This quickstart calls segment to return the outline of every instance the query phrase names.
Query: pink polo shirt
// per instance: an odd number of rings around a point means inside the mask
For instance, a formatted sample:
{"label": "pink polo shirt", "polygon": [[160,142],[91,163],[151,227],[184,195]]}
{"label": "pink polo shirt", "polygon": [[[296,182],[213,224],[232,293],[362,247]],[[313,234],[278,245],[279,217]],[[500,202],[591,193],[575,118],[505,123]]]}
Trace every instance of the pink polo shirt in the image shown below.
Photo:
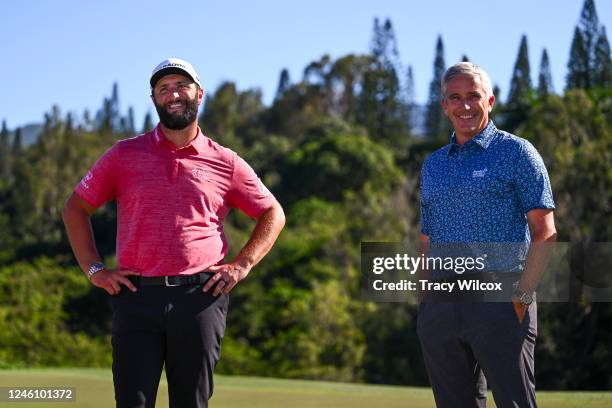
{"label": "pink polo shirt", "polygon": [[118,225],[116,248],[118,262],[121,267],[137,271],[144,276],[158,276],[196,273],[223,260],[229,249],[223,229],[223,221],[231,208],[238,208],[251,217],[257,217],[273,205],[275,199],[248,164],[233,151],[221,146],[198,131],[198,135],[189,145],[179,149],[164,136],[159,126],[150,132],[130,139],[119,141],[102,155],[75,189],[76,194],[96,208],[113,199],[117,199]]}

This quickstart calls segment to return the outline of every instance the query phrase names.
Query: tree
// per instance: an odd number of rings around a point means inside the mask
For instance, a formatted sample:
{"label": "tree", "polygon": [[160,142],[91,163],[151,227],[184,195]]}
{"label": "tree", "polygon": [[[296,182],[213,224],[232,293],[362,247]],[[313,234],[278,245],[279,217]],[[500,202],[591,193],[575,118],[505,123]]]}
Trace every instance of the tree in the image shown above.
{"label": "tree", "polygon": [[566,89],[574,89],[578,88],[589,89],[596,87],[601,87],[605,88],[610,86],[612,74],[610,59],[610,49],[605,28],[599,21],[593,0],[585,0],[581,13],[579,23],[575,28],[570,53]]}
{"label": "tree", "polygon": [[153,129],[154,127],[152,116],[150,111],[147,111],[144,118],[143,125],[141,133],[145,133]]}
{"label": "tree", "polygon": [[412,134],[415,126],[414,121],[414,112],[416,104],[414,76],[413,71],[412,65],[409,65],[406,71],[406,79],[404,93],[404,100],[406,112],[406,119],[407,125]]}
{"label": "tree", "polygon": [[574,35],[570,50],[570,58],[568,64],[568,69],[566,90],[579,88],[584,89],[590,88],[590,84],[589,61],[588,52],[585,46],[583,36],[579,28],[575,26]]}
{"label": "tree", "polygon": [[122,124],[121,128],[126,138],[127,137],[131,137],[135,135],[135,125],[134,110],[132,106],[128,107],[128,112],[126,117],[122,117],[121,120]]}
{"label": "tree", "polygon": [[97,129],[106,132],[119,132],[123,129],[120,111],[119,98],[118,83],[113,83],[111,97],[103,99],[102,107],[96,114],[96,125]]}
{"label": "tree", "polygon": [[383,26],[381,26],[377,18],[375,18],[372,39],[371,52],[375,59],[379,61],[390,71],[395,71],[396,75],[401,71],[401,66],[398,49],[396,36],[390,19],[386,19]]}
{"label": "tree", "polygon": [[610,54],[610,45],[607,38],[605,27],[602,27],[600,34],[595,44],[594,55],[595,63],[593,75],[593,80],[596,85],[603,88],[612,88],[612,62]]}
{"label": "tree", "polygon": [[510,85],[510,91],[504,109],[502,117],[503,127],[509,131],[512,132],[525,120],[533,93],[532,84],[530,74],[530,68],[528,52],[527,37],[523,35],[520,42],[519,50],[514,67]]}
{"label": "tree", "polygon": [[277,89],[275,96],[275,100],[280,98],[291,86],[291,83],[289,73],[287,69],[286,68],[281,71],[281,72]]}
{"label": "tree", "polygon": [[11,161],[10,152],[11,148],[10,147],[9,132],[4,119],[2,125],[0,132],[0,179],[0,183],[5,180],[8,180],[10,173],[11,166],[10,161]]}
{"label": "tree", "polygon": [[510,84],[510,88],[507,103],[508,105],[519,106],[526,104],[533,89],[530,74],[530,69],[527,40],[527,36],[523,35],[520,42],[519,51],[516,59]]}
{"label": "tree", "polygon": [[119,97],[118,84],[119,83],[115,82],[112,87],[112,92],[110,100],[110,113],[109,111],[110,119],[109,117],[111,127],[115,131],[120,131],[121,127],[120,126],[120,120],[121,116],[120,111]]}
{"label": "tree", "polygon": [[21,153],[23,148],[22,144],[22,135],[21,128],[17,127],[15,131],[14,136],[14,138],[12,148],[12,153],[13,157],[18,157]]}
{"label": "tree", "polygon": [[395,152],[399,155],[403,154],[407,145],[410,131],[406,115],[407,111],[404,103],[399,75],[402,71],[398,51],[397,42],[391,21],[387,19],[384,24],[380,25],[378,19],[375,19],[371,47],[372,60],[368,70],[364,73],[356,119],[357,123],[366,127],[371,138],[396,148]]}
{"label": "tree", "polygon": [[395,164],[391,150],[380,144],[375,143],[363,130],[336,119],[331,119],[312,126],[303,142],[292,151],[282,164],[281,172],[284,176],[281,182],[280,192],[283,202],[289,204],[310,197],[318,197],[327,201],[341,201],[347,191],[373,193],[384,191],[387,195],[400,178],[399,171]]}
{"label": "tree", "polygon": [[205,108],[200,117],[201,126],[204,131],[220,143],[233,149],[243,156],[245,155],[245,146],[249,146],[255,141],[259,139],[259,128],[257,124],[257,117],[263,109],[262,95],[260,89],[251,89],[239,92],[235,83],[227,81],[221,84],[214,93],[207,101]]}
{"label": "tree", "polygon": [[493,87],[493,95],[495,96],[496,104],[497,106],[499,103],[501,90],[498,84],[495,84]]}
{"label": "tree", "polygon": [[589,54],[589,66],[593,61],[592,51],[599,36],[600,26],[595,6],[594,0],[584,0],[583,6],[580,17],[579,24],[580,29],[584,42],[585,48]]}
{"label": "tree", "polygon": [[328,74],[331,69],[332,64],[332,60],[329,54],[325,54],[318,60],[312,62],[306,66],[303,72],[303,82],[314,87],[317,87],[324,91],[327,85],[327,81],[326,79]]}
{"label": "tree", "polygon": [[429,87],[429,94],[426,112],[426,116],[425,129],[427,137],[432,138],[439,138],[448,137],[448,132],[449,126],[444,116],[443,110],[441,106],[441,101],[443,97],[441,90],[441,81],[445,70],[444,53],[444,48],[441,36],[438,36],[436,44],[435,55],[433,67],[433,78]]}
{"label": "tree", "polygon": [[467,55],[463,54],[465,55],[462,55],[462,57],[461,61],[464,62],[469,62],[469,57],[468,59]]}
{"label": "tree", "polygon": [[548,54],[545,47],[542,52],[539,74],[538,79],[538,86],[537,93],[540,98],[544,98],[555,91],[552,82],[552,77],[550,68],[550,64]]}
{"label": "tree", "polygon": [[330,107],[329,114],[333,116],[337,116],[349,122],[356,122],[356,116],[358,112],[359,97],[363,88],[365,74],[371,69],[372,63],[372,57],[367,55],[360,55],[350,54],[336,60],[333,64],[328,75],[328,84],[330,89],[328,95],[330,99],[327,103]]}

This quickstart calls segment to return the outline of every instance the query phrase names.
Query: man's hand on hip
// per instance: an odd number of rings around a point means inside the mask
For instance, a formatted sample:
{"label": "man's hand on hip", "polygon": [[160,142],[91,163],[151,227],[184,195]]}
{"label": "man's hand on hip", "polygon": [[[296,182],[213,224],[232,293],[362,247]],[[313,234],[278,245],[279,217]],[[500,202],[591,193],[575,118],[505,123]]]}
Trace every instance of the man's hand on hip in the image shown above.
{"label": "man's hand on hip", "polygon": [[231,263],[208,267],[208,270],[216,273],[206,282],[203,288],[203,292],[207,292],[216,284],[213,294],[213,296],[217,296],[222,293],[227,294],[242,280],[248,275],[250,268],[235,261]]}
{"label": "man's hand on hip", "polygon": [[139,273],[129,270],[125,270],[119,269],[115,270],[111,269],[104,269],[92,275],[91,281],[94,286],[104,289],[109,295],[116,295],[120,293],[121,289],[121,285],[123,285],[133,292],[137,292],[137,289],[127,277],[129,275],[137,276]]}

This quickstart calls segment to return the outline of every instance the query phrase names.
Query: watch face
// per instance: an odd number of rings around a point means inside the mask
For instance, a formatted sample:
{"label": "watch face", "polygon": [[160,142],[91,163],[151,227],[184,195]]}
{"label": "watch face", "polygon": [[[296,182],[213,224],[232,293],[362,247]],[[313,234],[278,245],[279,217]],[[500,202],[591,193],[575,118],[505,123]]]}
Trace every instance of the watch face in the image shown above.
{"label": "watch face", "polygon": [[526,304],[527,305],[531,304],[533,300],[531,296],[532,295],[526,294],[528,293],[523,293],[520,299],[522,303]]}
{"label": "watch face", "polygon": [[516,289],[514,293],[514,294],[522,304],[529,305],[533,302],[533,297],[529,294],[518,289]]}

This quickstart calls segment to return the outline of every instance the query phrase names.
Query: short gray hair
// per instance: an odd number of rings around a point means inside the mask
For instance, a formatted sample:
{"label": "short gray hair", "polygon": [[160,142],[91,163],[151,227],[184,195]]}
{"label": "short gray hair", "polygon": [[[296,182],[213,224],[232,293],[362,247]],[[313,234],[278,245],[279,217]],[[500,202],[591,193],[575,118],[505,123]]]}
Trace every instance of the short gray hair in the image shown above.
{"label": "short gray hair", "polygon": [[487,98],[493,95],[490,78],[486,72],[479,66],[470,62],[459,62],[448,68],[445,72],[441,80],[441,85],[442,97],[445,98],[446,85],[452,78],[463,75],[474,77],[478,76],[482,83],[486,93]]}

